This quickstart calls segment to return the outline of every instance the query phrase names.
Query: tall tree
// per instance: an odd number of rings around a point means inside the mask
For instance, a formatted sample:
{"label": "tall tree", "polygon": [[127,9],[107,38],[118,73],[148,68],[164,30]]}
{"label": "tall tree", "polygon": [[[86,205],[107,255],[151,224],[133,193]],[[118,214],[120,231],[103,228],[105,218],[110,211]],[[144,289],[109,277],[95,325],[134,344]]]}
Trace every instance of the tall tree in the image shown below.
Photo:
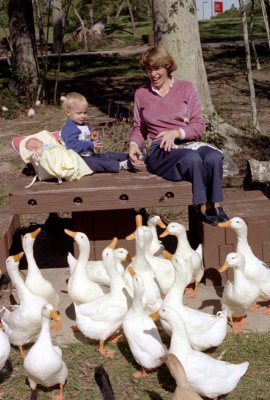
{"label": "tall tree", "polygon": [[174,58],[178,66],[177,70],[174,74],[175,77],[191,81],[195,85],[202,103],[204,110],[213,111],[213,107],[204,64],[202,53],[198,23],[197,16],[196,4],[194,0],[153,0],[153,16],[155,40],[156,44],[160,44],[164,46]]}
{"label": "tall tree", "polygon": [[62,0],[54,0],[53,3],[52,11],[53,25],[53,51],[58,54],[62,53],[63,47],[63,17]]}
{"label": "tall tree", "polygon": [[16,75],[16,80],[20,89],[27,98],[29,105],[33,105],[37,97],[39,82],[39,71],[37,53],[33,15],[32,0],[9,0],[8,5],[9,28],[10,34],[10,41],[12,53],[11,62]]}
{"label": "tall tree", "polygon": [[249,39],[248,31],[247,18],[245,9],[245,5],[243,0],[239,0],[239,7],[242,21],[243,29],[243,33],[245,49],[246,56],[247,74],[250,92],[251,111],[252,115],[252,120],[253,132],[256,133],[260,130],[257,113],[256,102],[255,90],[252,73],[251,58],[250,54]]}

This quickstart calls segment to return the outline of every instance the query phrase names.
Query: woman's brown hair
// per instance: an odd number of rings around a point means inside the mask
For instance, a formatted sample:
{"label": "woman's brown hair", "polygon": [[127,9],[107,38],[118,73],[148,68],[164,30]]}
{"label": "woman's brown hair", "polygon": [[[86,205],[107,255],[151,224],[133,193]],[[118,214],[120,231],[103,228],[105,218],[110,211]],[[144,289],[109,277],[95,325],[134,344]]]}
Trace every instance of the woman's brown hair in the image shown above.
{"label": "woman's brown hair", "polygon": [[140,65],[145,72],[148,69],[150,69],[162,67],[166,69],[169,75],[171,75],[171,73],[177,69],[177,66],[174,60],[171,55],[170,55],[166,49],[160,46],[155,46],[148,49],[140,56],[139,61]]}

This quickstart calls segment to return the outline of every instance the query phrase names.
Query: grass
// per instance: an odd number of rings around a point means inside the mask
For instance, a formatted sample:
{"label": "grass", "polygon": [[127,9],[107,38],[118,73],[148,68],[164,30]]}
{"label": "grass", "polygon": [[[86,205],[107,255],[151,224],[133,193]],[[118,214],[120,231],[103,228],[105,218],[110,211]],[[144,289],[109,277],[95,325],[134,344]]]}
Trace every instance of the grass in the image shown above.
{"label": "grass", "polygon": [[[81,343],[62,345],[63,356],[69,371],[69,377],[65,389],[65,399],[70,400],[100,400],[101,396],[93,377],[94,368],[99,365],[103,365],[108,373],[117,399],[122,400],[130,399],[147,400],[168,400],[172,398],[172,394],[175,388],[175,383],[166,366],[161,366],[157,371],[150,374],[145,380],[135,380],[131,377],[137,367],[127,344],[109,344],[115,351],[114,359],[106,359],[96,352],[97,344],[90,342],[88,343]],[[270,338],[269,334],[250,334],[236,335],[230,333],[219,347],[208,354],[215,358],[221,357],[224,361],[235,363],[250,361],[249,369],[234,391],[227,396],[225,400],[265,400],[269,398],[270,384],[269,356],[268,351]],[[10,361],[13,366],[13,372],[10,378],[2,383],[3,400],[12,400],[16,399],[29,400],[30,390],[27,384],[22,361],[19,357],[16,349],[11,350]],[[50,399],[51,392],[40,387],[40,400]],[[168,340],[164,337],[164,341],[168,344]]]}
{"label": "grass", "polygon": [[[239,18],[213,18],[208,20],[200,21],[199,24],[200,33],[202,42],[210,41],[208,42],[230,41],[243,40],[243,36],[242,23],[239,15]],[[266,34],[264,22],[262,17],[254,17],[254,38],[259,39],[266,39]]]}

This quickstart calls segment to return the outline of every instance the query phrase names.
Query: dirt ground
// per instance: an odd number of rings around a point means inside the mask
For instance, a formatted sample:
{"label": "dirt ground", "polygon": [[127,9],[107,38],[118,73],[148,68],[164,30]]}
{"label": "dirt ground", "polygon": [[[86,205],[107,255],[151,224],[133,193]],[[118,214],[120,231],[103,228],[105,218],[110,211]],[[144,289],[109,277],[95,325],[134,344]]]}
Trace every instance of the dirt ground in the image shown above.
{"label": "dirt ground", "polygon": [[[269,149],[262,140],[258,140],[250,135],[251,117],[248,82],[245,71],[245,57],[243,47],[222,46],[216,47],[208,45],[203,45],[203,52],[213,103],[220,117],[230,124],[242,130],[246,135],[246,141],[242,144],[243,152],[234,160],[240,168],[241,173],[245,173],[246,163],[249,158],[254,158],[264,160],[269,158]],[[11,146],[11,140],[16,136],[34,133],[45,129],[52,131],[60,129],[65,120],[64,116],[60,108],[49,105],[42,105],[37,110],[35,116],[31,118],[27,117],[27,110],[18,118],[10,120],[0,116],[0,138],[1,142],[0,151],[1,184],[0,193],[3,201],[8,202],[5,196],[13,182],[14,177],[22,171],[23,163],[19,156]],[[131,79],[120,76],[110,78],[102,77],[98,79],[85,81],[78,79],[62,83],[61,90],[66,91],[74,90],[86,93],[91,106],[90,117],[92,125],[96,127],[101,126],[113,120],[114,109],[118,110],[117,117],[130,114],[131,107],[134,91],[141,83],[143,79]],[[270,131],[269,99],[270,95],[270,77],[269,56],[263,47],[259,52],[261,64],[261,70],[253,70],[260,127],[269,143]],[[39,218],[44,219],[44,215]]]}

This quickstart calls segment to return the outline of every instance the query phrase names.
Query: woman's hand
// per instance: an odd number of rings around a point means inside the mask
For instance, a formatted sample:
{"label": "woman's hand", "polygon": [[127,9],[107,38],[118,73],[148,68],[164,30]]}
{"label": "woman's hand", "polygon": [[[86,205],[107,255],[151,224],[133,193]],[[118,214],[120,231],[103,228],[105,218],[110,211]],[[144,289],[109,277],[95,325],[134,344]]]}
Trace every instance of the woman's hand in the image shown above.
{"label": "woman's hand", "polygon": [[141,152],[139,148],[136,144],[131,143],[130,146],[129,156],[130,160],[133,165],[138,167],[144,165],[144,162],[139,160],[138,156],[141,155]]}
{"label": "woman's hand", "polygon": [[175,129],[173,130],[161,132],[156,136],[157,139],[161,139],[160,148],[162,148],[166,151],[170,152],[171,150],[174,146],[174,142],[176,138],[179,138],[179,133],[177,129]]}

